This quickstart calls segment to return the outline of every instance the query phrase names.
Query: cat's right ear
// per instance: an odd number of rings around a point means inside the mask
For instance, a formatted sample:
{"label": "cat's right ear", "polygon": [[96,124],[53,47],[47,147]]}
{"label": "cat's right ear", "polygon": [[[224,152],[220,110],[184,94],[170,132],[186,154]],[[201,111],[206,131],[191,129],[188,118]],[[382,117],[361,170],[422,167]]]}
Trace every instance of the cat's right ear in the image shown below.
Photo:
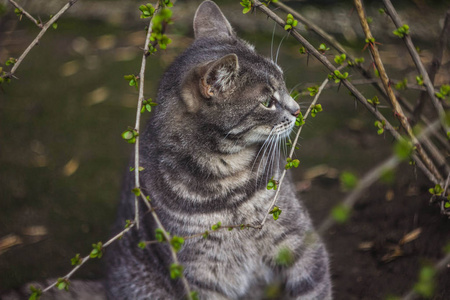
{"label": "cat's right ear", "polygon": [[198,39],[204,37],[224,38],[225,39],[234,38],[235,34],[230,24],[219,8],[214,2],[210,1],[203,1],[198,8],[195,15],[193,27],[194,27],[195,38]]}

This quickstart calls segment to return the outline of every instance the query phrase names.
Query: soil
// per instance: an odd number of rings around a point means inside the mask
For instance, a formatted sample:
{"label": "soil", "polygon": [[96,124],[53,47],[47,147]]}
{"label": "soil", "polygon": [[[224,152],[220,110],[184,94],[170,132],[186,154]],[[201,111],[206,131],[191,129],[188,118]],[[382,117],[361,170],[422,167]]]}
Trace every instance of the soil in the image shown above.
{"label": "soil", "polygon": [[[332,280],[335,299],[385,299],[389,296],[402,296],[408,293],[419,280],[419,272],[422,267],[434,264],[444,257],[444,248],[450,242],[450,219],[440,215],[437,207],[428,203],[430,196],[428,192],[428,184],[420,175],[417,179],[413,173],[398,172],[395,184],[391,187],[380,184],[371,187],[357,203],[347,223],[333,226],[322,235],[328,247],[331,257]],[[435,292],[432,299],[450,299],[450,269],[448,265],[437,277]],[[337,182],[331,183],[324,179],[318,179],[313,188],[304,194],[306,198],[325,189],[339,190]],[[401,253],[398,257],[390,255],[392,260],[388,259],[389,254],[394,254],[394,249],[405,235],[417,229],[421,229],[417,239],[400,246]],[[324,211],[316,209],[318,201],[306,201],[316,223],[325,217]],[[362,243],[368,243],[369,249],[361,250]],[[400,166],[400,170],[410,166]]]}

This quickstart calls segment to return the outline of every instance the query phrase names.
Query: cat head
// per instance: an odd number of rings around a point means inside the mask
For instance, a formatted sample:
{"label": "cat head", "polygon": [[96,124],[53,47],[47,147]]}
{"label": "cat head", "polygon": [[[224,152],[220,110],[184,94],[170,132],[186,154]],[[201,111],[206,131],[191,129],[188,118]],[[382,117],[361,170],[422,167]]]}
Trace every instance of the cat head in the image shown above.
{"label": "cat head", "polygon": [[192,116],[195,121],[203,128],[220,133],[225,146],[227,141],[232,141],[233,147],[262,143],[272,136],[287,137],[294,126],[296,117],[300,111],[300,107],[290,96],[286,88],[281,68],[273,61],[257,54],[252,46],[237,37],[230,24],[216,4],[211,1],[204,1],[198,8],[194,18],[195,43],[186,51],[181,59],[185,63],[185,67],[180,67],[181,72],[185,71],[181,84],[181,99],[187,114]]}

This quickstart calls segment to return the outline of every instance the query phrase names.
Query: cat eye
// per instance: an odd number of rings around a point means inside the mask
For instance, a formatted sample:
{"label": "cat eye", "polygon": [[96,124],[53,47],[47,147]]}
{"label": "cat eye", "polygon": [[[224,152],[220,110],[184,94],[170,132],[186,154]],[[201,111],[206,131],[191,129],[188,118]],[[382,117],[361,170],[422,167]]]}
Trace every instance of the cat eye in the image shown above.
{"label": "cat eye", "polygon": [[270,97],[263,102],[261,103],[265,108],[269,108],[269,109],[273,107],[275,103],[276,100],[271,96],[272,97]]}

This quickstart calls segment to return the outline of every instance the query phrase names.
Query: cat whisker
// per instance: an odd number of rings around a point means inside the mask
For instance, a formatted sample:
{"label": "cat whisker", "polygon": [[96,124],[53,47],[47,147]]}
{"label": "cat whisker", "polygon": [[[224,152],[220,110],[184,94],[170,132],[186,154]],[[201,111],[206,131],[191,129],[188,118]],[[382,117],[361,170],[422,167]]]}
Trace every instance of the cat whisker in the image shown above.
{"label": "cat whisker", "polygon": [[284,36],[280,42],[279,46],[278,47],[275,60],[275,64],[277,64],[279,52],[282,44],[284,40],[289,34],[289,33],[288,31],[287,35]]}
{"label": "cat whisker", "polygon": [[276,26],[277,24],[274,22],[273,32],[272,33],[271,48],[270,52],[271,54],[271,61],[273,61],[273,49],[274,37]]}
{"label": "cat whisker", "polygon": [[[292,93],[294,90],[296,88],[303,83],[299,83],[295,85],[294,84],[294,88],[293,86],[289,92],[289,94],[293,94]],[[298,96],[301,94],[296,95]],[[295,98],[294,99],[295,101]]]}

